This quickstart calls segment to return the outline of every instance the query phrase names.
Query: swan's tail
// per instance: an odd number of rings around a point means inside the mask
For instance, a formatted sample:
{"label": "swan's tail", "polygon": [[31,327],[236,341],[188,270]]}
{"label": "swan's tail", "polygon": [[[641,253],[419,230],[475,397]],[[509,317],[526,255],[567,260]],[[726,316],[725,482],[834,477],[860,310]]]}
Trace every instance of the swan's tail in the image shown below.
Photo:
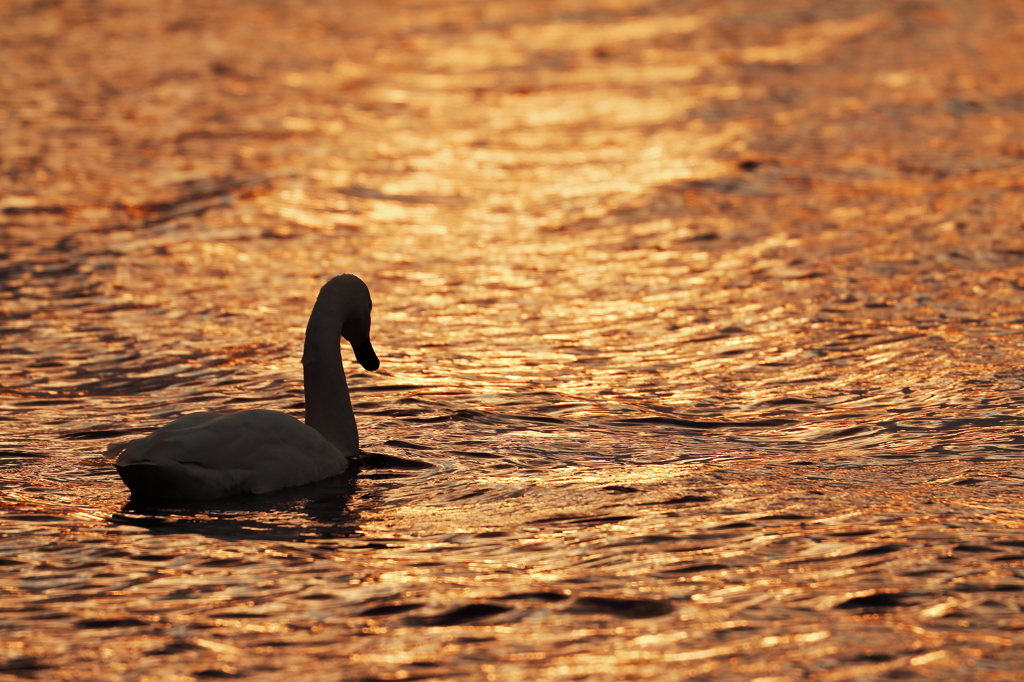
{"label": "swan's tail", "polygon": [[108,444],[103,455],[104,458],[110,460],[115,460],[134,443],[142,439],[136,439],[129,441],[125,441],[115,442]]}
{"label": "swan's tail", "polygon": [[205,480],[190,473],[186,467],[176,462],[155,462],[148,461],[126,464],[116,464],[115,468],[126,486],[130,489],[133,498],[149,499],[210,500],[241,492],[242,486],[236,481],[231,481],[229,476],[214,476],[215,481]]}

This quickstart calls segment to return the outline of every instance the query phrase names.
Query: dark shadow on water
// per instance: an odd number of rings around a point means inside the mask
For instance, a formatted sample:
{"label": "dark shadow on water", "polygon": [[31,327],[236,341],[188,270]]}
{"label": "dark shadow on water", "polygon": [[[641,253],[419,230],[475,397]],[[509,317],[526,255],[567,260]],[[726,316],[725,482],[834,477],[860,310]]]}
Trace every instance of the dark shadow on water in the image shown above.
{"label": "dark shadow on water", "polygon": [[284,541],[300,541],[316,539],[358,536],[358,514],[350,508],[351,499],[356,491],[360,469],[357,465],[342,475],[308,485],[260,495],[249,495],[204,502],[130,499],[124,507],[109,518],[113,523],[137,526],[148,529],[154,534],[198,534],[221,539],[262,539]]}

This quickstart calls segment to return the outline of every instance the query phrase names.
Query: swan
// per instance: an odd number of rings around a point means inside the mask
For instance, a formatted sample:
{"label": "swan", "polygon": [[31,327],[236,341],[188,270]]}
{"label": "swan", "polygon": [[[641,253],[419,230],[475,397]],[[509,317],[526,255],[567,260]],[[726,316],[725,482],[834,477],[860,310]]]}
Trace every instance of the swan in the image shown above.
{"label": "swan", "polygon": [[350,344],[359,363],[367,370],[376,371],[380,363],[370,342],[371,300],[367,285],[353,274],[343,274],[328,281],[320,290],[308,322],[302,359],[304,375],[305,423],[283,413],[269,410],[251,410],[235,413],[202,412],[184,415],[143,438],[109,446],[107,456],[115,459],[116,470],[134,497],[209,500],[249,493],[259,494],[318,481],[345,472],[349,459],[358,457],[358,435],[340,354],[340,339],[345,338]]}

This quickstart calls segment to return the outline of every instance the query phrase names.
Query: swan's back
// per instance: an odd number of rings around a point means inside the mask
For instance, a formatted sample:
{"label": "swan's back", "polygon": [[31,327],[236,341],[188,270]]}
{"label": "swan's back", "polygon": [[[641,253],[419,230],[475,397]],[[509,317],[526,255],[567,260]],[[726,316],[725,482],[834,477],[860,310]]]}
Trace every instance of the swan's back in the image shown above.
{"label": "swan's back", "polygon": [[253,410],[231,414],[194,413],[180,418],[145,437],[125,443],[116,462],[118,473],[134,495],[142,497],[205,500],[246,493],[262,493],[317,481],[346,471],[348,458],[358,453],[343,453],[316,430],[286,414],[267,410]]}

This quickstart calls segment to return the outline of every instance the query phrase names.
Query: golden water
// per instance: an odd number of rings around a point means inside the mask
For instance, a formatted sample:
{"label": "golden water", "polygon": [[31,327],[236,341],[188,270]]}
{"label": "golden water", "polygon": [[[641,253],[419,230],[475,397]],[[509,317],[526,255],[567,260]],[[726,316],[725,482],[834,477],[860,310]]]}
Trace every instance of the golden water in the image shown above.
{"label": "golden water", "polygon": [[[5,675],[38,680],[414,680],[732,680],[1019,679],[1024,579],[1024,310],[1024,12],[1016,2],[486,2],[67,2],[0,6],[0,247],[0,481],[0,644]],[[318,286],[338,272],[355,272],[371,286],[380,373],[362,372],[344,348],[366,458],[359,475],[265,496],[183,507],[135,505],[102,453],[107,444],[145,433],[184,412],[265,407],[300,415],[302,328]]]}

